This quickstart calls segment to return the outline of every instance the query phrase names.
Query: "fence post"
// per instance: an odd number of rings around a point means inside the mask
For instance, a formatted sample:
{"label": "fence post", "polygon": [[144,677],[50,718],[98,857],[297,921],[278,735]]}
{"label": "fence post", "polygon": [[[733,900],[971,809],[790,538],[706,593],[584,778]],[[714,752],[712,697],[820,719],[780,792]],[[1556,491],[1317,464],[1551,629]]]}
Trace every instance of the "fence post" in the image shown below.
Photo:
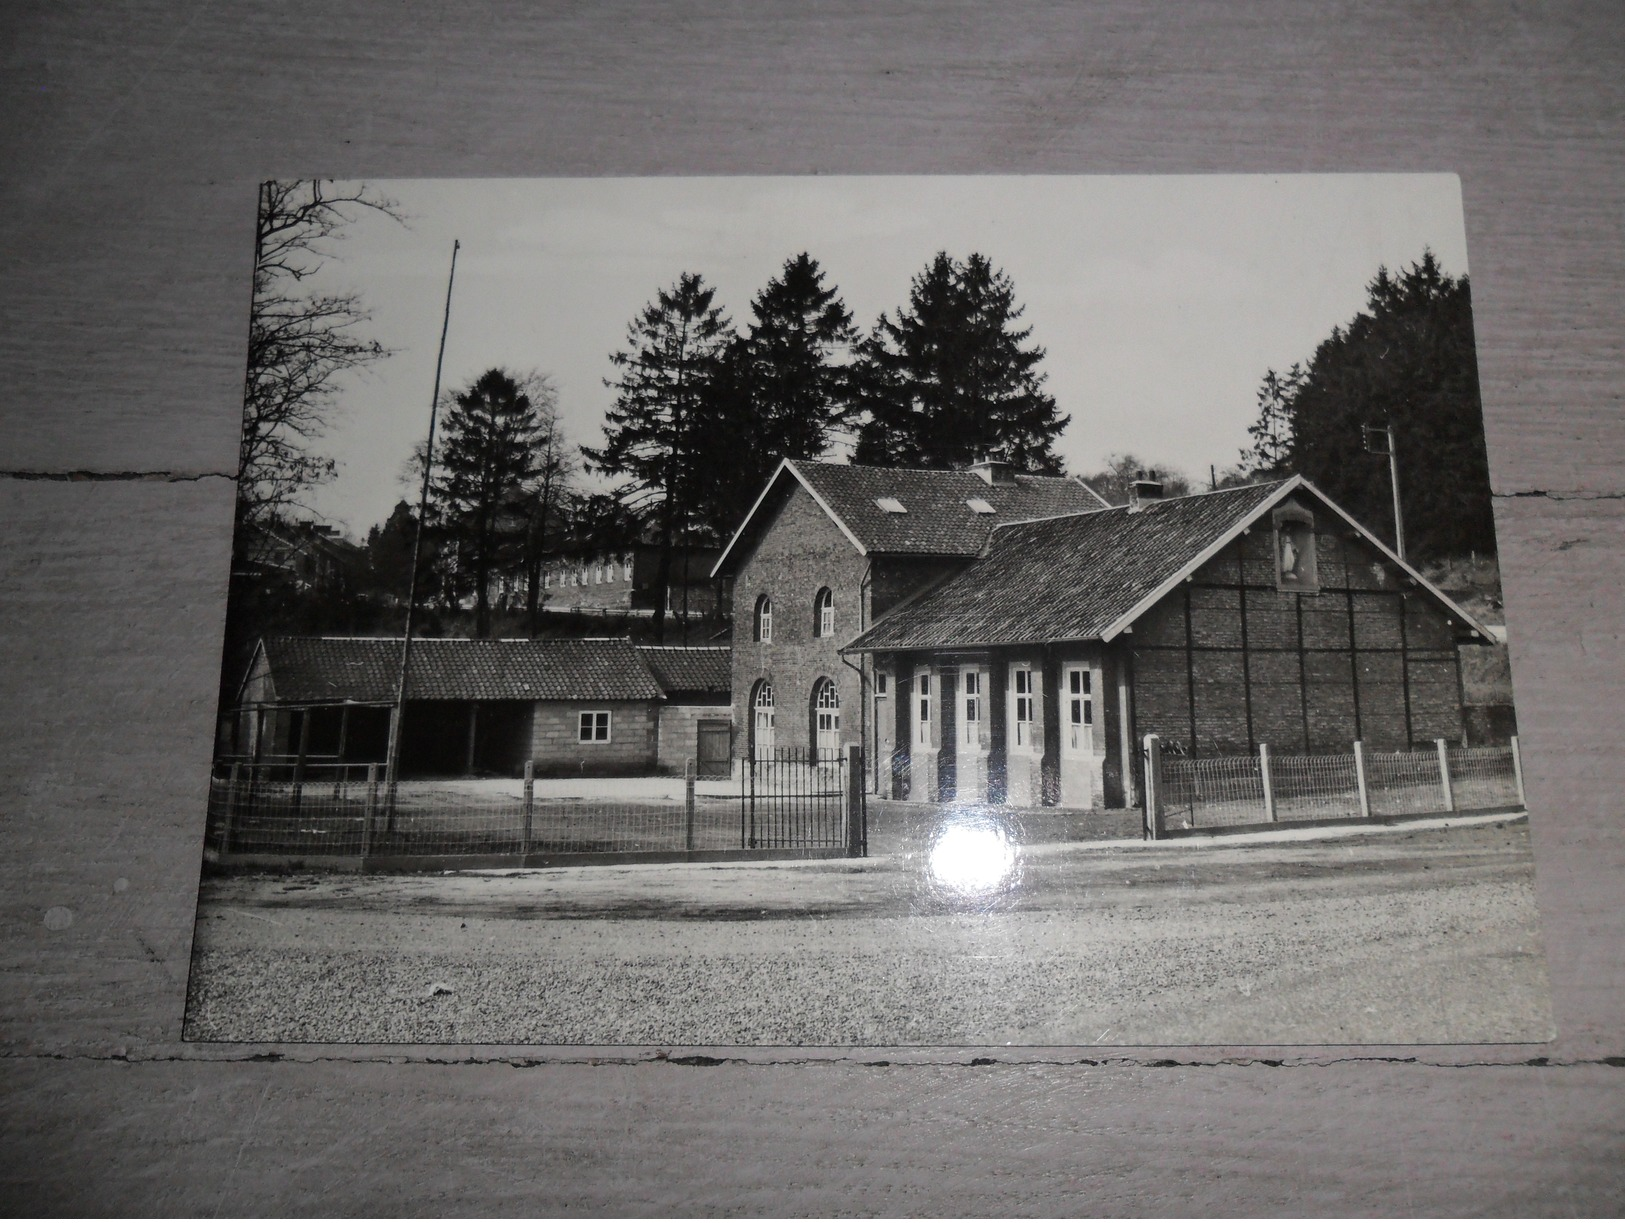
{"label": "fence post", "polygon": [[845,798],[847,833],[847,851],[849,857],[864,857],[864,830],[862,826],[863,793],[862,752],[860,745],[848,744],[846,751],[846,777]]}
{"label": "fence post", "polygon": [[696,770],[696,761],[690,757],[685,764],[685,849],[692,852],[695,847],[695,823],[696,803],[695,798]]}
{"label": "fence post", "polygon": [[239,789],[240,763],[232,763],[230,770],[225,811],[222,827],[220,853],[230,853],[230,843],[232,828],[237,806]]}
{"label": "fence post", "polygon": [[1259,743],[1259,757],[1266,822],[1275,822],[1277,818],[1268,744]]}
{"label": "fence post", "polygon": [[527,759],[524,766],[523,799],[523,825],[521,845],[521,854],[528,855],[531,851],[533,835],[534,791],[534,759]]}
{"label": "fence post", "polygon": [[378,800],[378,790],[379,782],[377,763],[368,763],[367,768],[367,792],[362,829],[361,852],[363,859],[370,853]]}
{"label": "fence post", "polygon": [[301,807],[311,716],[311,710],[307,708],[301,712],[300,733],[298,738],[297,753],[293,772],[291,801],[292,809],[297,812]]}
{"label": "fence post", "polygon": [[1353,744],[1360,818],[1368,821],[1371,817],[1369,793],[1363,746],[1363,741],[1356,740]]}
{"label": "fence post", "polygon": [[1146,840],[1157,840],[1160,833],[1163,813],[1163,793],[1160,737],[1155,734],[1147,734],[1144,739],[1144,835]]}
{"label": "fence post", "polygon": [[1520,807],[1527,808],[1521,762],[1521,750],[1518,736],[1514,735],[1510,737],[1511,754],[1518,799]]}
{"label": "fence post", "polygon": [[1447,740],[1440,738],[1435,740],[1439,763],[1440,779],[1445,810],[1454,811],[1455,807],[1447,753]]}

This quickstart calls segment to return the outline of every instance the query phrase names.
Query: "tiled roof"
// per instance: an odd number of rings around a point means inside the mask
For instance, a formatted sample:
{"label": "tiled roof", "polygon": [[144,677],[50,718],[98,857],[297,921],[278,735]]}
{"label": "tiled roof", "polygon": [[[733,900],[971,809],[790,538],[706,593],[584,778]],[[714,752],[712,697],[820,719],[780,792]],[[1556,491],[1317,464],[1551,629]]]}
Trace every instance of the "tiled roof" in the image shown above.
{"label": "tiled roof", "polygon": [[731,688],[731,649],[727,647],[693,647],[637,646],[637,651],[665,693],[700,693],[727,694]]}
{"label": "tiled roof", "polygon": [[[772,493],[799,479],[864,553],[922,556],[975,556],[981,551],[992,528],[1002,522],[1075,513],[1100,508],[1103,502],[1082,484],[1070,478],[1018,475],[1012,483],[988,484],[976,472],[870,467],[828,462],[786,461],[720,559],[715,572],[730,573],[737,567],[743,544],[764,530],[780,503]],[[903,512],[889,512],[878,503],[887,497],[901,504]],[[968,503],[976,499],[992,510],[980,513]]]}
{"label": "tiled roof", "polygon": [[[974,472],[883,468],[830,463],[796,461],[789,464],[869,552],[914,555],[974,556],[982,549],[993,526],[1004,522],[1100,509],[1101,502],[1086,488],[1070,478],[1017,475],[1013,484],[989,484]],[[904,513],[887,512],[876,503],[882,497],[894,498],[904,506]],[[976,512],[966,502],[977,498],[992,507],[992,514]]]}
{"label": "tiled roof", "polygon": [[[664,693],[631,643],[625,639],[485,640],[418,638],[413,641],[407,697],[418,700],[655,700]],[[278,703],[366,702],[387,703],[395,700],[401,649],[400,638],[268,637],[263,642]]]}
{"label": "tiled roof", "polygon": [[1279,481],[1151,503],[1136,513],[1123,506],[1064,518],[1005,526],[993,535],[986,555],[926,594],[900,607],[855,640],[848,649],[875,650],[1018,644],[1095,639],[1213,544],[1256,512],[1287,482]]}

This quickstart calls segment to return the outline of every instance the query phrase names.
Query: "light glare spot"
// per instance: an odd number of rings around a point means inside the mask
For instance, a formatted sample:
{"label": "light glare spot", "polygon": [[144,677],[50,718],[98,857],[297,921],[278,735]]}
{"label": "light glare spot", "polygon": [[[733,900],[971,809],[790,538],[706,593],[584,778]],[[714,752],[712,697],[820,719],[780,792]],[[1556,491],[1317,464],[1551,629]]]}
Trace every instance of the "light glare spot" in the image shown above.
{"label": "light glare spot", "polygon": [[933,881],[940,887],[964,894],[982,893],[1000,888],[1013,873],[1016,859],[1015,849],[1002,829],[986,821],[963,821],[952,823],[937,836],[930,853],[929,866]]}

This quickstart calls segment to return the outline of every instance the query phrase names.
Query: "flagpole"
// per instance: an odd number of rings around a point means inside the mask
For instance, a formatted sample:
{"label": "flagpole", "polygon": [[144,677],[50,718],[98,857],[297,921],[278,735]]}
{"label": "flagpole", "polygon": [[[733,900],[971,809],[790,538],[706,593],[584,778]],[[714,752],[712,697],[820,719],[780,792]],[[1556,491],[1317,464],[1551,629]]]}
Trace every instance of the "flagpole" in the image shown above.
{"label": "flagpole", "polygon": [[401,745],[424,530],[429,497],[442,369],[448,330],[456,263],[460,242],[454,238],[446,295],[442,330],[436,364],[417,520],[411,567],[406,615],[398,673],[396,700],[391,715],[386,763],[387,830],[394,831],[394,825]]}

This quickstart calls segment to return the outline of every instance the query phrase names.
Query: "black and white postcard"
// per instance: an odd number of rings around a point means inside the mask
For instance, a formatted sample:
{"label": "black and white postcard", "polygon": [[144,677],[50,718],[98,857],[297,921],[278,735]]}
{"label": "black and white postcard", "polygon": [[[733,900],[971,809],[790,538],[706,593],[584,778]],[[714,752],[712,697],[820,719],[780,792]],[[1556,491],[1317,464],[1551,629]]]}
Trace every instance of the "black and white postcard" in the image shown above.
{"label": "black and white postcard", "polygon": [[230,597],[185,1034],[191,1040],[654,1046],[1031,1046],[1525,1042],[1552,1038],[1481,412],[1460,184],[1441,174],[1249,177],[724,178],[266,182],[259,193]]}

